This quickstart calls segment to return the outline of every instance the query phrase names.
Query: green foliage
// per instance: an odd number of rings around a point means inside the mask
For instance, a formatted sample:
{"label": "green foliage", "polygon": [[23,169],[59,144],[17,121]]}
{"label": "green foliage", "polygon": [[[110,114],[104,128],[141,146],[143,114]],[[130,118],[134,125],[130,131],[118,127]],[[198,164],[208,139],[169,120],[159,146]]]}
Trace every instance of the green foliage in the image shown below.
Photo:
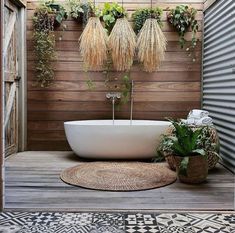
{"label": "green foliage", "polygon": [[181,157],[186,157],[190,155],[191,156],[201,154],[199,155],[204,155],[206,154],[204,148],[201,147],[199,143],[200,135],[202,134],[202,130],[201,128],[194,130],[192,128],[185,124],[180,122],[175,121],[171,121],[174,127],[175,131],[175,138],[172,147],[173,153]]}
{"label": "green foliage", "polygon": [[55,14],[55,23],[59,26],[62,22],[63,20],[67,19],[68,15],[66,10],[63,6],[59,4],[54,2],[54,0],[49,0],[51,1],[46,1],[45,4],[51,12]]}
{"label": "green foliage", "polygon": [[51,14],[51,9],[44,4],[38,7],[35,12],[33,18],[33,24],[34,30],[33,34],[34,46],[34,50],[36,58],[36,76],[38,84],[42,87],[48,86],[54,78],[54,72],[51,64],[51,60],[55,58],[55,43],[54,26],[54,22],[55,18],[53,14]]}
{"label": "green foliage", "polygon": [[154,18],[157,19],[158,22],[161,27],[162,25],[161,19],[163,10],[157,7],[152,9],[150,8],[144,8],[136,10],[132,15],[132,17],[134,25],[134,30],[137,35],[140,31],[146,20],[146,19],[150,18]]}
{"label": "green foliage", "polygon": [[70,14],[72,18],[80,20],[78,19],[82,18],[82,16],[84,12],[83,7],[82,9],[80,0],[68,0],[67,5],[69,14]]}
{"label": "green foliage", "polygon": [[89,18],[93,13],[94,10],[95,12],[94,6],[89,2],[82,2],[79,0],[68,0],[67,5],[68,11],[72,18],[73,18],[79,21],[81,20],[83,23],[83,27],[85,26]]}
{"label": "green foliage", "polygon": [[131,83],[130,79],[128,75],[125,75],[122,79],[121,95],[121,102],[122,104],[126,104],[130,99],[131,91]]}
{"label": "green foliage", "polygon": [[104,21],[105,27],[107,30],[110,35],[110,33],[117,19],[126,16],[126,12],[124,8],[120,5],[117,3],[108,3],[108,2],[104,4],[104,7],[101,12],[101,16],[103,21]]}
{"label": "green foliage", "polygon": [[[191,27],[192,31],[192,34],[191,45],[187,50],[187,51],[191,50],[193,52],[197,44],[196,33],[198,32],[199,26],[197,20],[195,19],[197,11],[197,10],[186,5],[180,5],[175,8],[176,9],[171,9],[167,16],[168,20],[173,26],[177,31],[179,36],[179,41],[181,48],[185,48],[184,47],[186,43],[185,34]],[[195,60],[195,58],[192,59]]]}
{"label": "green foliage", "polygon": [[163,152],[167,152],[169,154],[173,153],[172,148],[174,141],[175,137],[170,135],[162,135],[159,146],[158,147],[156,151],[156,156],[154,160],[156,162],[160,161],[164,161],[164,156]]}
{"label": "green foliage", "polygon": [[170,120],[174,128],[174,129],[171,135],[163,135],[162,139],[158,148],[158,157],[160,158],[162,152],[172,153],[173,154],[177,156],[179,156],[183,158],[180,165],[179,170],[182,175],[186,175],[187,173],[187,169],[190,155],[191,156],[195,156],[199,155],[207,157],[207,147],[205,147],[205,143],[208,139],[207,134],[203,133],[204,128],[194,129],[187,125],[181,122]]}

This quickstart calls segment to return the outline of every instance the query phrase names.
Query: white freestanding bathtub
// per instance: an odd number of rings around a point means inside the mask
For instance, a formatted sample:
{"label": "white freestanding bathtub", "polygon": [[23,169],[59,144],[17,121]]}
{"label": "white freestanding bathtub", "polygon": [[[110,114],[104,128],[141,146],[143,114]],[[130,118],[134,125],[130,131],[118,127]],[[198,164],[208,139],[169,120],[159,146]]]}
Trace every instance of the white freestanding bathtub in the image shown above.
{"label": "white freestanding bathtub", "polygon": [[84,121],[73,121],[65,122],[64,125],[67,139],[73,151],[82,158],[105,159],[140,159],[151,158],[155,155],[157,146],[158,146],[161,134],[165,132],[172,123],[165,121],[134,120],[130,126],[130,120],[115,120],[114,125],[112,120],[86,120]]}

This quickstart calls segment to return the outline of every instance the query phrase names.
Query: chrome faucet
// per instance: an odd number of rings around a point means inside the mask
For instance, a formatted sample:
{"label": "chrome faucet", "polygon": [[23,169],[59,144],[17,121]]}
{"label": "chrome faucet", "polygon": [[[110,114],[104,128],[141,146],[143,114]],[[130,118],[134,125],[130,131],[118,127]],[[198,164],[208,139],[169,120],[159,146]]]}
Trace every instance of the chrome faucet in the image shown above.
{"label": "chrome faucet", "polygon": [[121,93],[119,92],[115,92],[111,93],[107,93],[106,95],[106,98],[111,100],[112,102],[112,112],[113,124],[114,126],[115,114],[115,104],[116,100],[122,99],[121,98]]}

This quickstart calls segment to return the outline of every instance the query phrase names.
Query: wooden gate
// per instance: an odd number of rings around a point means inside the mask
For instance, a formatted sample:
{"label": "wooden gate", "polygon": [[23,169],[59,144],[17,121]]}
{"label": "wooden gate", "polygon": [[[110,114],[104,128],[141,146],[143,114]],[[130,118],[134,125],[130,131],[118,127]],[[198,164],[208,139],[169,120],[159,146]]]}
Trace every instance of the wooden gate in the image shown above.
{"label": "wooden gate", "polygon": [[4,66],[4,85],[5,113],[4,120],[5,142],[5,156],[18,152],[18,88],[19,74],[18,63],[19,55],[18,57],[19,50],[18,45],[19,31],[18,18],[18,8],[9,1],[5,0],[4,9],[4,44],[3,48]]}

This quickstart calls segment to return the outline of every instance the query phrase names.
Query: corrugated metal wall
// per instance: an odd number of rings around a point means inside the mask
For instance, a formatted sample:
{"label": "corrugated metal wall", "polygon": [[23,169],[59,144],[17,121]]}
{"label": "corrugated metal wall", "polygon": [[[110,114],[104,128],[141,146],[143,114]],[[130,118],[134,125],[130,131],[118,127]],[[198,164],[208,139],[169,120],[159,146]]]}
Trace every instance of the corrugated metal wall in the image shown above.
{"label": "corrugated metal wall", "polygon": [[204,12],[205,16],[204,21],[204,41],[203,64],[203,109],[208,110],[218,130],[221,144],[221,155],[224,161],[224,164],[234,170],[235,168],[235,0],[218,0]]}

